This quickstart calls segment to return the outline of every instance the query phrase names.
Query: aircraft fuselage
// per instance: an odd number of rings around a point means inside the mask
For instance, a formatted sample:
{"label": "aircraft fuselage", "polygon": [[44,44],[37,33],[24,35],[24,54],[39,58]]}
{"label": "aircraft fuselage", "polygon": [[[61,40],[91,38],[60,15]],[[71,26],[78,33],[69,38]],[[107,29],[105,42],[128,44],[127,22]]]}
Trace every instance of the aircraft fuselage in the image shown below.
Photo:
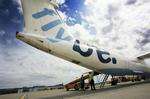
{"label": "aircraft fuselage", "polygon": [[26,35],[19,33],[17,34],[17,38],[22,40],[23,41],[24,41],[32,46],[44,51],[53,55],[64,59],[74,63],[80,65],[84,67],[98,72],[109,71],[118,70],[115,72],[128,72],[128,69],[131,74],[131,71],[137,71],[150,72],[150,69],[143,64],[139,62],[131,61],[124,59],[122,59],[114,55],[109,53],[110,52],[103,51],[94,47],[86,46],[88,45],[81,44],[79,40],[74,40],[69,42],[69,41],[57,39],[55,38],[45,38],[39,37],[32,35]]}

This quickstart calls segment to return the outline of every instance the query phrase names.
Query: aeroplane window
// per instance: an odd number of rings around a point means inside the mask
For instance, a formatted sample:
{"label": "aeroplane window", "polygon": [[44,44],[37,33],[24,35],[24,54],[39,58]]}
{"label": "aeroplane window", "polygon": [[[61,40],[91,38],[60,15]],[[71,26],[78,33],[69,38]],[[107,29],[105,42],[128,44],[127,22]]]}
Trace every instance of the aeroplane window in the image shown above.
{"label": "aeroplane window", "polygon": [[45,41],[39,40],[38,41],[42,43]]}
{"label": "aeroplane window", "polygon": [[75,60],[72,60],[72,62],[76,64],[80,64],[80,62]]}
{"label": "aeroplane window", "polygon": [[50,50],[48,50],[50,54],[52,50],[49,49]]}

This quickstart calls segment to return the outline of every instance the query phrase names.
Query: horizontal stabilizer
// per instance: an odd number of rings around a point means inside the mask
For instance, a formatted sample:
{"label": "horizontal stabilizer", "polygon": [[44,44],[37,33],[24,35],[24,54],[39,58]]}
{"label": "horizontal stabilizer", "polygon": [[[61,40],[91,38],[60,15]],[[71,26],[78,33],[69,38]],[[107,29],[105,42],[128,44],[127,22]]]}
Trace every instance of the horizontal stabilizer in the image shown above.
{"label": "horizontal stabilizer", "polygon": [[150,53],[144,55],[142,55],[138,57],[137,58],[137,59],[142,60],[150,58]]}

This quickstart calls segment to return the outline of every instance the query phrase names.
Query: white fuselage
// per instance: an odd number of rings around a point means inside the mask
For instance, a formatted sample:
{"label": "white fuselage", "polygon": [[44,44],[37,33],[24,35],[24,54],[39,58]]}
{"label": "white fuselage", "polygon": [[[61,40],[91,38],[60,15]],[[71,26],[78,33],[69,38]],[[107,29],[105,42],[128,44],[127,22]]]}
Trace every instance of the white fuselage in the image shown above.
{"label": "white fuselage", "polygon": [[143,64],[139,62],[127,61],[129,60],[118,58],[118,57],[114,55],[96,48],[87,46],[87,45],[80,44],[80,41],[77,40],[71,41],[60,40],[51,38],[43,38],[30,35],[26,35],[18,33],[17,38],[37,48],[53,55],[64,59],[74,63],[80,65],[84,67],[98,72],[104,69],[129,69],[135,71],[137,71],[150,72],[150,68],[147,67]]}

